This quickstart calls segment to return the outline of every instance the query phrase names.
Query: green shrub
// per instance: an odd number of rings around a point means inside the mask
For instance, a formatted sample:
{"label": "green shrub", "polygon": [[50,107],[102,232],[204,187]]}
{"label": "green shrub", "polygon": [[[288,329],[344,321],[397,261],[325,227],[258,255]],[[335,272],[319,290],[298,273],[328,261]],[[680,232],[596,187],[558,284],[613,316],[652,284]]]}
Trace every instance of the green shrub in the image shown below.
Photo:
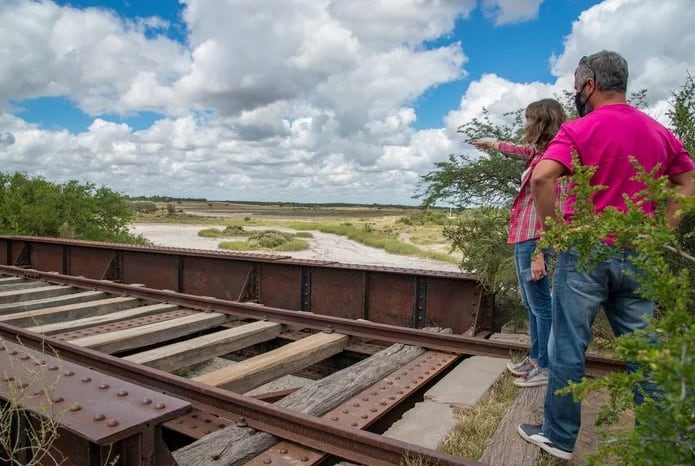
{"label": "green shrub", "polygon": [[223,237],[224,236],[242,236],[246,234],[246,233],[243,227],[239,225],[230,225],[225,228],[222,232]]}
{"label": "green shrub", "polygon": [[213,238],[217,238],[222,236],[222,232],[218,229],[214,228],[208,228],[199,231],[198,236],[202,237]]}

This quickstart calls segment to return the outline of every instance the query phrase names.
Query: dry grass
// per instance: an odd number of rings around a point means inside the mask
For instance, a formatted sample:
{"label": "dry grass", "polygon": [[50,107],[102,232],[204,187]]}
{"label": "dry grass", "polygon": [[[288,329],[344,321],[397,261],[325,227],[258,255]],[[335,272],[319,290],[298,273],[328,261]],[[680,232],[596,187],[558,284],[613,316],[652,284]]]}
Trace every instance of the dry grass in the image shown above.
{"label": "dry grass", "polygon": [[458,421],[457,425],[444,441],[442,449],[448,453],[473,459],[477,459],[481,457],[487,445],[497,428],[499,423],[516,397],[519,389],[512,382],[515,377],[506,372],[484,399],[477,403],[474,407],[456,410]]}

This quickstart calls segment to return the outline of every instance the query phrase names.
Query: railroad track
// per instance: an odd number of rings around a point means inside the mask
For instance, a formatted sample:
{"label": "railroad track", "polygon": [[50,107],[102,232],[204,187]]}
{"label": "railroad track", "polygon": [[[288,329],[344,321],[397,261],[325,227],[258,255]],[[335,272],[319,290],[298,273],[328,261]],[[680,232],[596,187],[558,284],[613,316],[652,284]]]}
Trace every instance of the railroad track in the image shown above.
{"label": "railroad track", "polygon": [[[380,436],[385,420],[422,395],[423,388],[443,375],[454,363],[470,354],[503,357],[526,348],[515,344],[335,317],[201,296],[9,266],[0,266],[0,368],[0,384],[5,399],[19,386],[22,405],[40,414],[42,405],[65,407],[60,417],[61,437],[54,447],[70,459],[68,464],[102,465],[117,455],[119,464],[289,464],[319,464],[331,457],[369,465],[397,464],[411,456],[427,464],[470,465],[481,463]],[[301,388],[268,391],[251,396],[243,394],[291,374],[302,374],[308,382]],[[217,357],[233,358],[236,362],[190,378],[174,373]],[[588,372],[598,374],[621,367],[613,360],[593,357],[587,361]]]}

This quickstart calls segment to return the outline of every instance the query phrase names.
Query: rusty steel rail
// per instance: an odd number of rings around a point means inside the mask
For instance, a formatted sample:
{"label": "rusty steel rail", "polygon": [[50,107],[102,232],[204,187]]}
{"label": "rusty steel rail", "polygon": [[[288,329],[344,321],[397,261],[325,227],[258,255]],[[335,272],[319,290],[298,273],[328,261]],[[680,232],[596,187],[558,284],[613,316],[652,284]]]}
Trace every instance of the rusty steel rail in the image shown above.
{"label": "rusty steel rail", "polygon": [[[144,287],[38,271],[11,266],[0,266],[0,272],[53,283],[158,301],[204,311],[223,313],[239,317],[251,318],[324,331],[334,331],[359,338],[420,346],[426,348],[460,354],[489,356],[506,358],[514,351],[524,352],[528,349],[526,345],[484,339],[455,334],[445,334],[366,321],[345,319],[336,317],[269,307],[259,305],[184,294],[167,290],[158,290]],[[602,375],[609,372],[625,369],[623,363],[606,357],[588,355],[586,363],[586,371],[588,375]]]}
{"label": "rusty steel rail", "polygon": [[242,418],[245,424],[253,428],[302,445],[362,464],[381,466],[399,464],[405,457],[411,457],[442,466],[482,466],[484,463],[440,452],[357,429],[351,429],[338,426],[333,422],[275,406],[265,402],[173,375],[167,372],[150,368],[86,348],[78,347],[47,336],[40,335],[0,322],[0,337],[36,349],[51,350],[59,357],[112,375],[152,389],[158,390],[167,395],[182,398],[203,411],[224,417],[231,413]]}
{"label": "rusty steel rail", "polygon": [[471,333],[475,335],[492,330],[492,301],[473,274],[361,265],[298,259],[282,255],[240,253],[236,252],[141,246],[65,239],[18,236],[0,236],[0,264],[97,279],[143,284],[151,288],[172,290],[188,294],[213,297],[228,300],[260,303],[270,307],[301,311],[415,328],[434,327],[451,328],[454,333]]}

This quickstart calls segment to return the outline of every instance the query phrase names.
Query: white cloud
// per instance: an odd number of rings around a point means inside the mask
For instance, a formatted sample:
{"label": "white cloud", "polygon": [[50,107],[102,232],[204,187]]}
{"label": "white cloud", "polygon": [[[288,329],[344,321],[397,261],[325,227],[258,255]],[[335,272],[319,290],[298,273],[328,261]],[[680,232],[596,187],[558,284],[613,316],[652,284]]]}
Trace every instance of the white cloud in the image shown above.
{"label": "white cloud", "polygon": [[519,22],[537,18],[539,13],[539,9],[544,0],[483,0],[483,11],[486,16],[492,18],[496,25],[501,25]]}
{"label": "white cloud", "polygon": [[[669,94],[695,66],[695,35],[686,12],[695,9],[695,0],[607,0],[585,11],[573,24],[560,55],[549,58],[555,78],[551,83],[517,83],[493,73],[475,79],[460,97],[460,107],[446,115],[443,128],[415,131],[418,116],[414,102],[431,88],[466,76],[465,44],[455,43],[431,49],[422,42],[450,37],[456,20],[467,17],[479,2],[472,0],[403,0],[395,7],[391,1],[269,0],[264,2],[183,0],[187,37],[185,45],[153,32],[170,26],[158,19],[125,20],[106,10],[60,7],[50,1],[0,0],[0,158],[4,171],[22,171],[60,182],[75,178],[105,185],[129,194],[161,194],[222,199],[323,202],[410,203],[420,177],[451,153],[470,149],[455,128],[478,116],[485,106],[495,121],[505,121],[504,113],[522,108],[532,101],[571,89],[573,70],[580,56],[608,47],[624,54],[630,63],[632,90],[647,88],[653,114],[664,114]],[[12,114],[11,103],[44,96],[62,96],[93,116],[92,124],[82,132],[42,129]],[[536,18],[542,1],[484,1],[483,7],[498,25]],[[131,114],[147,110],[161,113],[161,118],[143,130],[108,121],[110,113]]]}

